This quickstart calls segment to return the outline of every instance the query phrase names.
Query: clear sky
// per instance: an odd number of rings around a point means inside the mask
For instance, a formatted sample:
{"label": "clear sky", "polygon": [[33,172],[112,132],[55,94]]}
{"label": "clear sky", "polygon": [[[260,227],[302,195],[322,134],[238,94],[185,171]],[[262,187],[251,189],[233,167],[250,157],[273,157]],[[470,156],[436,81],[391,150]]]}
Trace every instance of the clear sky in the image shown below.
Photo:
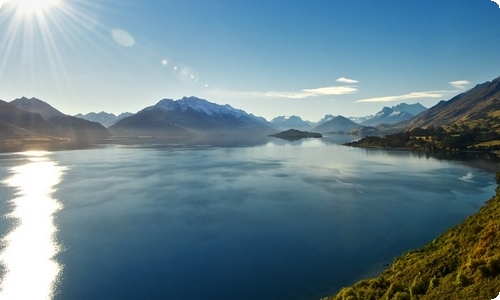
{"label": "clear sky", "polygon": [[0,99],[8,101],[24,96],[42,99],[67,114],[105,111],[114,113],[135,112],[164,98],[178,99],[184,96],[196,96],[220,104],[226,104],[269,119],[281,115],[297,115],[315,122],[325,115],[363,116],[376,113],[384,106],[419,102],[428,107],[481,83],[500,76],[500,6],[491,0],[437,0],[412,1],[390,0],[173,0],[0,0]]}

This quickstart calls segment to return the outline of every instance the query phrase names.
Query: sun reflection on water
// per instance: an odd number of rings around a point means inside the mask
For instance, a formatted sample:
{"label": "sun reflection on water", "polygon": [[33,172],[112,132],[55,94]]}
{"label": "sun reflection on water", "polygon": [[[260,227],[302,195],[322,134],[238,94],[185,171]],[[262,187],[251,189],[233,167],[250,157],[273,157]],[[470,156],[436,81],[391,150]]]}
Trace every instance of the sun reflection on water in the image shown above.
{"label": "sun reflection on water", "polygon": [[4,268],[0,284],[0,299],[51,299],[55,292],[55,284],[62,270],[62,266],[52,258],[60,251],[60,247],[55,238],[56,228],[53,218],[54,213],[61,209],[61,204],[51,196],[61,179],[66,168],[49,159],[47,152],[26,152],[22,154],[30,161],[26,164],[11,168],[12,175],[1,183],[16,189],[15,199],[10,200],[13,211],[5,217],[14,219],[15,225],[11,231],[2,238],[3,250],[0,255],[0,260]]}

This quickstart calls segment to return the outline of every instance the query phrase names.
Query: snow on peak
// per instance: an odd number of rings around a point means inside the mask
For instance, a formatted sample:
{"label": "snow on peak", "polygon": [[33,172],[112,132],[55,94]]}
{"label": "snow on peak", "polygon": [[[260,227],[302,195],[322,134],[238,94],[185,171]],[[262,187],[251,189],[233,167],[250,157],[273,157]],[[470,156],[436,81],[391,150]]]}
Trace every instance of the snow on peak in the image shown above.
{"label": "snow on peak", "polygon": [[189,109],[204,113],[210,116],[225,115],[229,115],[233,116],[237,118],[248,115],[245,111],[236,109],[227,104],[223,105],[216,104],[203,99],[201,99],[194,97],[183,97],[182,99],[176,100],[168,99],[164,99],[157,103],[154,107],[167,111],[171,111],[175,110],[184,112]]}
{"label": "snow on peak", "polygon": [[388,116],[394,116],[392,117],[397,116],[403,113],[399,111],[394,110],[396,111],[394,111]]}

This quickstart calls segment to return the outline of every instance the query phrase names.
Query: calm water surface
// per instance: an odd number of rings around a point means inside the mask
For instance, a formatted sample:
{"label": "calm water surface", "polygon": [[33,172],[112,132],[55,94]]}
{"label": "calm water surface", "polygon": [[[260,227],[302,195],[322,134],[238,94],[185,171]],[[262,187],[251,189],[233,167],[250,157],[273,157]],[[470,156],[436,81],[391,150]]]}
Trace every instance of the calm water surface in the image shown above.
{"label": "calm water surface", "polygon": [[98,149],[51,152],[0,154],[0,188],[1,278],[1,299],[317,299],[335,292],[341,287],[361,278],[374,275],[404,251],[421,246],[477,210],[495,191],[493,170],[499,166],[482,169],[468,162],[444,161],[409,152],[355,149],[315,140],[290,143],[275,141],[261,146],[224,148],[208,147],[137,147],[109,146]]}

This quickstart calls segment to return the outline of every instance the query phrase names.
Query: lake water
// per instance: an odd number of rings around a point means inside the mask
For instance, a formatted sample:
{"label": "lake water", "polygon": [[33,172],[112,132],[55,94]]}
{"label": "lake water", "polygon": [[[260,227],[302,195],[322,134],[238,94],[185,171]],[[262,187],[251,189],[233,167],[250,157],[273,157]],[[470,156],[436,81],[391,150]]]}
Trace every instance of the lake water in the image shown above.
{"label": "lake water", "polygon": [[336,292],[339,288],[361,278],[374,275],[404,251],[420,247],[480,208],[494,193],[494,171],[500,167],[491,163],[439,160],[411,152],[357,149],[342,146],[323,140],[288,142],[274,140],[255,147],[114,146],[84,150],[6,154],[0,155],[0,229],[2,237],[1,299],[318,299]]}

